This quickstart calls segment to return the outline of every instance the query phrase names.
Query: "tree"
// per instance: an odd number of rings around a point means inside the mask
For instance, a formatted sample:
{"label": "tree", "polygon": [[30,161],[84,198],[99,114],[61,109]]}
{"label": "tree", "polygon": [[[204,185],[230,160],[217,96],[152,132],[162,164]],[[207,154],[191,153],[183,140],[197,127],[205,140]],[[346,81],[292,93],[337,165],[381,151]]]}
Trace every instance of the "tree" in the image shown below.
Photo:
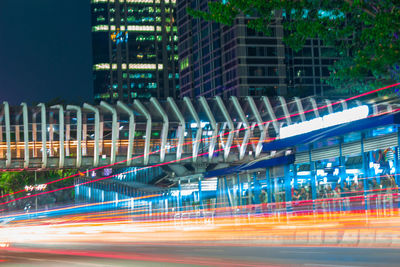
{"label": "tree", "polygon": [[320,38],[326,45],[334,47],[340,58],[330,69],[330,77],[326,79],[327,83],[339,89],[356,92],[362,92],[376,87],[395,83],[399,77],[400,47],[400,0],[394,0],[262,0],[229,0],[209,2],[209,12],[189,9],[189,13],[194,16],[228,25],[232,25],[238,16],[246,16],[251,18],[248,23],[248,27],[262,32],[266,35],[271,35],[271,26],[281,23],[285,31],[284,43],[296,51],[301,50],[308,38]]}
{"label": "tree", "polygon": [[[19,172],[4,172],[0,173],[0,185],[1,195],[17,192],[24,189],[26,185],[35,185],[35,172],[29,171],[21,171]],[[74,189],[69,189],[56,191],[38,196],[38,206],[50,206],[54,204],[69,203],[74,203]],[[70,169],[65,170],[56,170],[36,171],[36,185],[43,184],[75,174],[78,170]],[[48,185],[45,191],[51,191],[55,189],[65,188],[74,184],[74,178],[68,178]],[[26,198],[15,202],[11,202],[9,206],[14,206],[18,209],[23,208],[28,203],[33,203],[34,199]],[[28,192],[23,192],[17,195],[11,195],[5,200],[11,200],[20,197],[26,196]],[[34,194],[38,192],[33,192]]]}

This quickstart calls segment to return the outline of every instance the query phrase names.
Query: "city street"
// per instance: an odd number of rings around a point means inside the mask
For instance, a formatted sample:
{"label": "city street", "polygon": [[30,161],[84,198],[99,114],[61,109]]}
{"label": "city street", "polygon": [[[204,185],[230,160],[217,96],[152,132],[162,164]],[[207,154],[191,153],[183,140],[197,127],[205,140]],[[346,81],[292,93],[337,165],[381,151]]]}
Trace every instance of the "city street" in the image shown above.
{"label": "city street", "polygon": [[222,242],[214,243],[142,243],[120,244],[80,244],[75,246],[71,244],[55,245],[34,245],[22,244],[1,250],[0,257],[3,266],[174,266],[178,265],[183,266],[382,266],[383,261],[385,266],[398,266],[400,255],[398,249],[355,248],[325,247],[276,247],[253,245],[245,242],[232,244]]}

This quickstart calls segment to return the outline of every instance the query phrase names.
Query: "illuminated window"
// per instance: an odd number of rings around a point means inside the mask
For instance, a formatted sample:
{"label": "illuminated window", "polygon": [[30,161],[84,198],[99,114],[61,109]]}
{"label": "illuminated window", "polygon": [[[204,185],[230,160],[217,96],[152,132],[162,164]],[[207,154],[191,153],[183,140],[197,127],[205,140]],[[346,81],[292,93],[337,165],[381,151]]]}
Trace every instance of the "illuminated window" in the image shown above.
{"label": "illuminated window", "polygon": [[180,64],[180,69],[182,70],[186,69],[189,65],[189,58],[187,57],[183,59]]}
{"label": "illuminated window", "polygon": [[102,16],[98,16],[96,20],[98,21],[96,22],[104,22],[105,20],[106,19]]}
{"label": "illuminated window", "polygon": [[[130,63],[129,65],[129,69],[132,70],[144,70],[148,69],[149,70],[157,70],[155,69],[162,70],[163,68],[163,64],[158,64],[158,66],[155,64],[146,64],[134,63]],[[108,63],[99,63],[101,64],[96,64],[92,67],[95,71],[104,70],[109,70],[110,68],[110,64]],[[127,64],[125,63],[121,65],[121,68],[125,70],[127,68]],[[112,64],[112,69],[115,70],[117,69],[117,64],[113,63],[115,64]]]}
{"label": "illuminated window", "polygon": [[157,83],[149,83],[148,86],[149,89],[153,89],[157,88]]}
{"label": "illuminated window", "polygon": [[[148,25],[128,25],[127,30],[127,31],[132,32],[154,32],[154,26]],[[110,25],[112,26],[104,25],[96,25],[92,27],[92,31],[95,32],[101,32],[108,31],[109,29],[113,31],[116,31],[117,28],[116,25]],[[162,28],[161,26],[156,26],[156,30],[160,32],[161,32]],[[126,27],[122,25],[120,28],[121,31],[125,31],[125,29]]]}
{"label": "illuminated window", "polygon": [[151,73],[133,73],[135,74],[131,74],[128,76],[132,79],[148,79],[153,78],[153,74]]}

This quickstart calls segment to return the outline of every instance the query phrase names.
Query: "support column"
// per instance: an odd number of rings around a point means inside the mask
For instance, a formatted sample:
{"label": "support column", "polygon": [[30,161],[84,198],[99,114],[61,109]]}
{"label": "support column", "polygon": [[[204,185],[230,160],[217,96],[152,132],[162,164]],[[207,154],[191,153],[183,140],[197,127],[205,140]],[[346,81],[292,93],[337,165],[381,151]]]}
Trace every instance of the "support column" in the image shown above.
{"label": "support column", "polygon": [[18,146],[18,145],[20,141],[20,128],[19,121],[20,115],[19,113],[16,117],[15,134],[15,145],[16,157],[19,158],[20,158],[20,150]]}
{"label": "support column", "polygon": [[276,134],[277,136],[279,133],[279,128],[276,116],[274,112],[271,104],[268,98],[269,97],[263,96],[262,99],[267,110],[272,123]]}
{"label": "support column", "polygon": [[367,191],[368,193],[368,174],[369,170],[368,157],[367,152],[364,152],[364,145],[365,133],[362,133],[360,142],[361,144],[361,149],[362,161],[364,173],[364,183],[363,181],[364,189],[364,193],[363,191],[365,206],[365,212],[369,211],[368,210]]}
{"label": "support column", "polygon": [[267,135],[268,125],[269,127],[270,122],[264,123],[252,97],[248,96],[247,99],[250,107],[255,118],[256,118],[257,124],[260,130],[260,138],[257,144],[255,154],[256,159],[260,154],[262,150],[262,145]]}
{"label": "support column", "polygon": [[29,130],[28,111],[27,104],[23,102],[24,103],[21,103],[23,115],[23,121],[24,139],[24,168],[28,168],[29,166]]}
{"label": "support column", "polygon": [[127,157],[126,162],[127,160],[127,166],[129,166],[131,165],[133,150],[134,139],[135,133],[135,125],[136,127],[134,114],[132,110],[132,109],[127,106],[127,105],[120,101],[118,101],[117,104],[118,108],[119,107],[125,112],[129,115],[129,137],[127,153]]}
{"label": "support column", "polygon": [[242,188],[240,180],[240,175],[238,172],[237,177],[237,188],[238,202],[238,206],[241,206],[242,204]]}
{"label": "support column", "polygon": [[304,112],[303,106],[301,102],[301,99],[298,97],[294,97],[294,102],[295,100],[298,111],[300,117],[302,122],[306,121],[306,118]]}
{"label": "support column", "polygon": [[260,204],[259,197],[259,183],[257,179],[257,174],[255,171],[253,174],[253,179],[254,189],[253,193],[254,197],[254,204]]}
{"label": "support column", "polygon": [[54,157],[54,122],[53,115],[54,115],[52,111],[50,111],[49,116],[50,116],[49,121],[49,133],[50,151],[50,157]]}
{"label": "support column", "polygon": [[137,98],[134,102],[134,103],[142,114],[146,117],[147,121],[146,126],[145,140],[144,155],[144,165],[147,165],[149,161],[150,144],[151,138],[152,123],[152,119],[149,112],[147,110],[143,105]]}
{"label": "support column", "polygon": [[232,199],[228,185],[226,176],[224,176],[225,192],[226,195],[228,199],[229,207],[233,208],[231,207],[233,207]]}
{"label": "support column", "polygon": [[111,152],[110,163],[113,164],[115,163],[117,150],[117,144],[119,135],[119,131],[117,113],[116,109],[107,103],[103,101],[101,101],[100,106],[101,106],[105,109],[112,114],[112,135]]}
{"label": "support column", "polygon": [[199,206],[202,211],[203,207],[203,204],[202,199],[203,201],[202,194],[202,182],[201,177],[199,177],[198,184],[199,200]]}
{"label": "support column", "polygon": [[286,210],[287,212],[291,212],[292,210],[292,205],[291,200],[292,202],[291,186],[290,167],[289,165],[285,165],[284,168],[284,172],[285,178],[284,176],[285,182],[285,198]]}
{"label": "support column", "polygon": [[104,147],[104,116],[100,115],[100,130],[99,143],[100,141],[99,148],[99,154],[102,155],[103,155]]}
{"label": "support column", "polygon": [[288,112],[288,108],[285,100],[284,97],[280,96],[278,96],[278,98],[281,104],[287,125],[291,125],[292,123],[289,111]]}
{"label": "support column", "polygon": [[87,156],[87,114],[83,113],[85,114],[82,114],[83,118],[82,133],[82,154],[83,156]]}
{"label": "support column", "polygon": [[316,207],[315,203],[317,198],[317,194],[316,177],[315,165],[312,159],[311,153],[312,149],[312,145],[309,145],[309,161],[310,167],[311,185],[312,195],[313,211],[315,212]]}
{"label": "support column", "polygon": [[67,144],[65,148],[65,153],[68,158],[70,155],[70,147],[71,139],[70,135],[71,129],[70,125],[71,121],[71,114],[70,112],[66,113],[68,114],[66,119],[65,132],[65,140]]}
{"label": "support column", "polygon": [[178,108],[173,98],[169,97],[168,96],[167,100],[171,107],[173,111],[174,111],[180,122],[180,132],[178,137],[178,141],[176,159],[179,160],[180,160],[183,152],[183,146],[185,131],[185,122],[184,118],[182,114]]}
{"label": "support column", "polygon": [[178,184],[178,188],[179,192],[178,197],[178,212],[179,212],[183,211],[182,202],[181,186],[181,179],[179,179]]}
{"label": "support column", "polygon": [[12,157],[11,150],[11,138],[10,119],[10,111],[8,102],[4,101],[3,103],[4,107],[5,125],[6,131],[6,168],[10,168],[11,166],[11,161]]}
{"label": "support column", "polygon": [[210,124],[212,128],[213,132],[212,131],[212,136],[207,138],[209,141],[209,153],[208,151],[209,160],[211,160],[214,154],[215,146],[218,136],[218,130],[217,125],[215,119],[207,102],[205,98],[203,96],[199,98],[199,100],[202,106],[205,111],[207,116],[210,121]]}
{"label": "support column", "polygon": [[214,206],[215,210],[218,206],[218,196],[220,193],[219,194],[220,190],[220,179],[221,178],[217,177],[217,182],[216,193],[215,204],[215,208]]}
{"label": "support column", "polygon": [[32,157],[35,158],[37,157],[37,153],[36,149],[37,143],[37,113],[35,110],[32,116],[32,132],[33,150]]}
{"label": "support column", "polygon": [[98,108],[86,103],[84,103],[83,108],[87,109],[93,112],[94,112],[94,128],[95,126],[94,133],[94,146],[93,163],[94,167],[97,167],[99,163],[99,157],[100,153],[99,149],[100,131],[100,113]]}
{"label": "support column", "polygon": [[[342,137],[340,137],[339,142],[339,157],[340,167],[339,171],[340,179],[340,183],[341,191],[344,187],[344,183],[346,179],[347,175],[346,174],[346,167],[345,162],[346,164],[345,158],[343,155],[343,148],[344,138]],[[340,203],[341,207],[341,210],[347,210],[350,208],[347,204],[346,200],[342,199],[341,199]],[[344,195],[345,197],[349,196],[347,194],[343,194],[343,191],[341,194],[342,197]]]}
{"label": "support column", "polygon": [[46,116],[46,108],[44,103],[41,103],[37,106],[41,108],[41,132],[42,150],[42,168],[46,168],[47,166],[47,147],[46,145],[47,141],[47,137]]}
{"label": "support column", "polygon": [[65,155],[64,142],[64,109],[62,105],[57,105],[50,107],[55,109],[59,109],[59,168],[63,168],[64,166]]}
{"label": "support column", "polygon": [[343,112],[345,110],[347,110],[347,104],[346,100],[342,99],[340,99],[342,107]]}
{"label": "support column", "polygon": [[266,170],[267,189],[267,191],[268,203],[272,203],[272,195],[273,193],[271,180],[270,175],[270,170],[268,167]]}
{"label": "support column", "polygon": [[292,168],[294,182],[293,184],[293,188],[299,189],[298,188],[298,184],[297,169],[297,165],[293,163],[291,166]]}
{"label": "support column", "polygon": [[[4,118],[4,114],[0,113],[0,141],[2,144],[3,140],[3,128],[2,123]],[[4,158],[4,149],[0,149],[0,158]]]}
{"label": "support column", "polygon": [[188,97],[184,97],[184,101],[186,104],[189,110],[197,125],[197,129],[195,141],[193,144],[193,150],[192,154],[193,158],[193,162],[196,162],[200,144],[202,136],[202,128],[200,120],[198,115],[191,101]]}
{"label": "support column", "polygon": [[328,111],[330,114],[333,113],[333,109],[331,101],[327,99],[325,99],[326,106],[328,110]]}
{"label": "support column", "polygon": [[240,145],[239,156],[239,160],[241,160],[243,159],[246,152],[247,145],[249,141],[251,130],[250,126],[246,117],[241,106],[240,105],[238,100],[236,96],[232,96],[231,99],[240,118],[246,130],[245,129],[245,134],[243,138],[242,144]]}
{"label": "support column", "polygon": [[247,203],[248,205],[252,204],[252,200],[251,196],[253,193],[251,189],[251,180],[250,175],[247,171],[246,175],[247,179],[248,189],[247,199],[248,203]]}
{"label": "support column", "polygon": [[312,105],[315,116],[315,118],[316,118],[320,117],[318,107],[314,98],[313,97],[309,97],[311,98],[309,99],[311,104]]}
{"label": "support column", "polygon": [[66,109],[68,110],[72,110],[76,111],[77,117],[77,145],[76,152],[77,150],[76,161],[76,167],[79,168],[81,167],[82,155],[81,147],[82,133],[82,114],[81,107],[72,105],[67,105]]}
{"label": "support column", "polygon": [[169,125],[169,120],[167,114],[160,104],[156,98],[152,97],[150,98],[150,102],[151,102],[162,117],[163,119],[163,123],[161,135],[160,152],[159,150],[160,156],[160,162],[164,162],[165,158],[166,150],[166,144],[168,135]]}
{"label": "support column", "polygon": [[[221,98],[222,97],[216,96],[215,98],[220,109],[225,119],[229,129],[228,137],[223,150],[224,152],[224,160],[226,161],[228,158],[230,150],[232,145],[234,134],[235,129],[234,128],[233,122]],[[223,143],[223,139],[221,135],[220,141],[221,139],[221,143]],[[225,133],[225,129],[223,129],[224,134]]]}

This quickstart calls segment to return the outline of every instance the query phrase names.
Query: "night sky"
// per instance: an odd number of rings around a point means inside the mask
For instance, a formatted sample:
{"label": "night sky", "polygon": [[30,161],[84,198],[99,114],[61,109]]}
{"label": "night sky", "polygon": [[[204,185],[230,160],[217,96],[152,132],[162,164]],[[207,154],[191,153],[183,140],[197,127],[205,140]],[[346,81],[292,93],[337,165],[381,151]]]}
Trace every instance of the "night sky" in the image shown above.
{"label": "night sky", "polygon": [[13,105],[18,105],[24,101],[29,103],[46,102],[58,97],[64,99],[69,103],[87,101],[92,102],[93,96],[92,74],[91,70],[92,54],[91,49],[90,0],[0,0],[0,102],[8,101]]}

